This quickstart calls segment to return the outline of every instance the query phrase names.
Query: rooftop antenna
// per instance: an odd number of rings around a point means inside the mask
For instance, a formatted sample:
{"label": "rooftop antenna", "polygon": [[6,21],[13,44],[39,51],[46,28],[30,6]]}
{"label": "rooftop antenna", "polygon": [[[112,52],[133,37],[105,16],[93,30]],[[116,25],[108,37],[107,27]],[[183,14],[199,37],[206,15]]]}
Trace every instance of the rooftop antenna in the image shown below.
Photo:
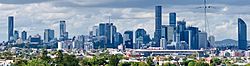
{"label": "rooftop antenna", "polygon": [[109,24],[110,22],[110,15],[109,17]]}
{"label": "rooftop antenna", "polygon": [[[208,35],[210,35],[210,28],[209,27],[208,19],[207,19],[207,10],[208,8],[216,8],[212,6],[209,6],[207,5],[207,0],[204,0],[204,7],[198,7],[198,8],[204,8],[204,24],[206,25],[204,26],[204,31],[208,33]],[[208,31],[208,32],[207,32]]]}

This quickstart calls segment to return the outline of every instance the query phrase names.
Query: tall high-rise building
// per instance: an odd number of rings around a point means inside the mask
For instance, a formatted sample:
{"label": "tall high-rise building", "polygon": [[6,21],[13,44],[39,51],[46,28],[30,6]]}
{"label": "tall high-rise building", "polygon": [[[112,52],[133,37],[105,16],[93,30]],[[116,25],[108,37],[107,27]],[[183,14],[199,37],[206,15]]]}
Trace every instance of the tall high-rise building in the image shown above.
{"label": "tall high-rise building", "polygon": [[160,45],[161,34],[162,20],[162,6],[156,6],[155,9],[155,31],[154,36],[155,44],[151,46],[155,47],[159,47]]}
{"label": "tall high-rise building", "polygon": [[68,32],[66,32],[66,22],[64,21],[60,21],[60,40],[64,40],[68,39]]}
{"label": "tall high-rise building", "polygon": [[144,44],[143,43],[143,38],[144,37],[140,36],[139,37],[135,39],[135,43],[133,47],[135,48],[133,49],[141,49]]}
{"label": "tall high-rise building", "polygon": [[49,43],[53,38],[54,40],[54,30],[49,29],[45,29],[44,34],[44,41],[45,43]]}
{"label": "tall high-rise building", "polygon": [[63,37],[66,31],[66,25],[65,21],[60,21],[60,36]]}
{"label": "tall high-rise building", "polygon": [[207,49],[208,48],[208,44],[207,40],[208,42],[207,37],[207,33],[205,32],[201,32],[197,33],[199,34],[199,50],[200,48]]}
{"label": "tall high-rise building", "polygon": [[116,32],[116,27],[112,24],[114,23],[106,23],[105,28],[105,35],[107,38],[107,43],[106,47],[109,48],[116,48],[116,46],[114,46],[114,42],[113,39],[114,41],[114,36],[117,31]]}
{"label": "tall high-rise building", "polygon": [[98,35],[104,38],[106,38],[105,41],[104,45],[105,43],[105,47],[110,48],[117,48],[114,44],[114,38],[115,40],[114,35],[116,34],[117,30],[116,26],[113,25],[113,23],[100,23],[99,26],[99,31],[98,29],[99,33],[98,31],[99,34]]}
{"label": "tall high-rise building", "polygon": [[177,22],[178,26],[177,24],[177,30],[176,31],[178,35],[179,33],[179,39],[180,41],[184,41],[184,32],[186,29],[186,21],[179,21]]}
{"label": "tall high-rise building", "polygon": [[99,34],[98,34],[100,38],[100,42],[98,46],[100,46],[97,48],[101,47],[99,48],[106,48],[107,41],[106,30],[106,24],[104,23],[100,23],[99,26]]}
{"label": "tall high-rise building", "polygon": [[169,25],[175,27],[176,27],[176,13],[175,12],[171,12],[170,14],[169,12]]}
{"label": "tall high-rise building", "polygon": [[[145,38],[147,38],[146,35],[147,35],[146,31],[142,28],[140,28],[136,30],[135,33],[135,37],[136,43],[134,47],[137,49],[142,48],[142,46],[143,46],[149,41]],[[144,39],[145,39],[145,40],[144,41]]]}
{"label": "tall high-rise building", "polygon": [[240,18],[238,18],[238,49],[243,50],[247,50],[247,43],[248,45],[247,40],[247,26],[245,22]]}
{"label": "tall high-rise building", "polygon": [[173,42],[175,38],[175,35],[174,37],[175,30],[173,26],[167,26],[167,44],[171,44],[171,42]]}
{"label": "tall high-rise building", "polygon": [[178,21],[177,24],[178,24],[177,27],[177,33],[184,32],[182,31],[186,30],[186,21]]}
{"label": "tall high-rise building", "polygon": [[14,33],[14,17],[13,16],[9,16],[8,19],[8,41],[12,41],[14,36],[13,33],[14,35],[13,31]]}
{"label": "tall high-rise building", "polygon": [[143,37],[146,35],[146,31],[144,29],[140,28],[136,30],[135,34],[135,38],[139,38],[140,36]]}
{"label": "tall high-rise building", "polygon": [[93,26],[92,30],[93,32],[94,37],[95,36],[99,36],[99,30],[98,26]]}
{"label": "tall high-rise building", "polygon": [[168,26],[166,25],[162,25],[161,36],[161,38],[165,38],[167,41],[167,32],[168,34],[167,30]]}
{"label": "tall high-rise building", "polygon": [[125,31],[123,37],[124,45],[125,43],[126,48],[131,48],[132,50],[133,46],[133,31]]}
{"label": "tall high-rise building", "polygon": [[111,28],[111,35],[110,39],[112,39],[110,41],[112,46],[110,47],[115,48],[119,47],[117,46],[119,45],[114,45],[115,43],[114,39],[116,38],[114,37],[117,32],[117,29],[115,25],[112,25]]}
{"label": "tall high-rise building", "polygon": [[107,24],[101,23],[99,25],[99,36],[105,36],[105,27],[106,29],[105,25]]}
{"label": "tall high-rise building", "polygon": [[22,40],[23,41],[27,40],[27,32],[26,31],[22,31],[21,35],[22,34],[21,36]]}
{"label": "tall high-rise building", "polygon": [[197,27],[188,27],[187,30],[189,30],[189,39],[188,43],[189,45],[189,49],[196,50],[200,49],[199,48],[199,43],[198,40],[199,42],[198,36],[199,38],[198,34],[199,35],[198,33],[199,31]]}
{"label": "tall high-rise building", "polygon": [[123,38],[121,33],[117,32],[116,32],[114,36],[114,47],[119,47],[117,46],[123,43]]}
{"label": "tall high-rise building", "polygon": [[14,41],[16,41],[19,37],[19,33],[16,29],[14,32]]}
{"label": "tall high-rise building", "polygon": [[208,37],[209,44],[208,47],[214,47],[215,43],[215,36],[212,35]]}

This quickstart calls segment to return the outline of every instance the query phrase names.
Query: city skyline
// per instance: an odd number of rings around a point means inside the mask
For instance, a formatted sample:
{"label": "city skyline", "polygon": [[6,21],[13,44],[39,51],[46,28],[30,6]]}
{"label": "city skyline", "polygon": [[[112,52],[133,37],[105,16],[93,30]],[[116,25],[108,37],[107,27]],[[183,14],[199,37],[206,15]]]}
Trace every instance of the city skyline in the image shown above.
{"label": "city skyline", "polygon": [[[38,2],[33,1],[31,2],[0,1],[1,5],[0,6],[7,6],[5,7],[0,7],[0,8],[4,15],[0,15],[0,19],[1,27],[0,34],[1,36],[0,41],[6,41],[8,36],[7,32],[7,28],[8,22],[7,20],[8,16],[14,16],[14,28],[20,32],[25,31],[30,35],[34,35],[38,34],[43,35],[44,29],[51,29],[55,30],[55,37],[59,38],[59,21],[65,20],[67,24],[67,30],[70,34],[69,33],[70,37],[83,34],[85,35],[89,34],[91,27],[100,23],[100,22],[104,22],[108,23],[108,17],[111,16],[111,22],[115,24],[118,29],[117,30],[122,33],[127,30],[131,30],[135,31],[139,27],[143,28],[149,33],[152,38],[153,35],[155,22],[154,15],[154,5],[162,5],[162,25],[169,25],[168,14],[171,12],[176,12],[177,17],[177,21],[185,20],[187,22],[187,26],[198,26],[199,28],[203,28],[203,9],[194,9],[197,7],[201,7],[203,3],[202,1],[198,2],[187,1],[188,6],[184,6],[183,2],[179,2],[179,0],[170,1],[170,3],[177,3],[168,5],[165,1],[160,2],[156,1],[151,3],[147,3],[140,5],[131,4],[133,5],[131,6],[119,4],[113,4],[118,6],[116,7],[110,6],[106,3],[122,3],[118,1],[107,0],[105,1],[109,1],[101,4],[95,4],[95,2],[88,1],[84,4],[77,3],[78,1],[70,1],[71,5],[62,5],[64,4],[57,5],[54,3],[66,3],[68,0],[60,1],[61,2],[53,1],[47,1],[43,2],[38,0]],[[219,0],[218,2],[214,1],[208,1],[209,4],[218,8],[216,9],[208,9],[208,21],[210,25],[211,31],[214,33],[216,40],[229,39],[237,39],[237,18],[239,17],[243,19],[249,25],[250,18],[246,18],[250,16],[250,12],[246,9],[249,9],[248,4],[243,4],[250,1],[242,0],[238,2],[245,2],[242,4],[232,4],[233,0],[228,0],[228,3],[222,2],[226,0]],[[238,11],[237,8],[242,8],[244,7],[243,11]],[[132,2],[129,0],[123,4],[130,3]],[[88,13],[88,9],[92,11]],[[240,7],[234,8],[237,6],[242,6]],[[165,2],[167,4],[161,4]],[[99,6],[103,4],[105,6]],[[141,6],[145,4],[145,7]],[[78,9],[82,7],[84,9]],[[49,9],[51,7],[55,8]],[[220,17],[222,19],[217,19]],[[222,21],[220,22],[216,21]]]}

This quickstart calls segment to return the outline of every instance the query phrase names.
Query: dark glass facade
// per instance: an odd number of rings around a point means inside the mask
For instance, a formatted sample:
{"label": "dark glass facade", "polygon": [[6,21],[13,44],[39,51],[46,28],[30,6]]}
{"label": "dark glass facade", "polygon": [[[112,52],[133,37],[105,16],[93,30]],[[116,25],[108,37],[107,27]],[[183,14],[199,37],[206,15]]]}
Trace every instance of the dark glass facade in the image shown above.
{"label": "dark glass facade", "polygon": [[238,49],[243,50],[247,50],[247,26],[245,22],[240,18],[238,18]]}

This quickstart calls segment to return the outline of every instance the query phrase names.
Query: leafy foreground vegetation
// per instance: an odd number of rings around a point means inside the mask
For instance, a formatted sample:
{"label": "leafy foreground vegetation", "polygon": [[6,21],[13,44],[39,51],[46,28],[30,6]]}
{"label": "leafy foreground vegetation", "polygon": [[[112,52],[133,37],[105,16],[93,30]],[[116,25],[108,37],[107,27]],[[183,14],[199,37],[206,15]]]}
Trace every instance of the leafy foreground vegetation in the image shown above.
{"label": "leafy foreground vegetation", "polygon": [[[47,56],[48,52],[47,51],[43,51],[39,54],[41,55],[30,56],[30,58],[25,60],[22,58],[23,56],[15,58],[11,57],[14,55],[10,53],[0,54],[0,58],[5,59],[14,60],[13,66],[159,66],[156,62],[156,65],[153,61],[153,58],[150,57],[140,62],[118,62],[122,59],[124,59],[123,55],[111,55],[107,52],[105,53],[101,53],[89,58],[87,57],[81,58],[74,56],[76,55],[71,55],[64,53],[61,52],[63,51],[57,51],[49,54],[53,54],[57,57],[52,58],[49,56]],[[203,59],[198,60],[194,58],[192,59],[194,60],[187,60],[187,58],[185,58],[184,57],[183,62],[172,63],[168,62],[165,63],[161,66],[221,66],[219,65],[228,66],[236,66],[238,65],[234,65],[230,60],[224,60],[217,58],[212,58],[210,62],[211,63],[208,63]],[[164,60],[168,61],[175,60],[174,58],[170,57]],[[250,66],[250,64],[245,65],[248,66]],[[20,59],[21,58],[23,59]]]}

